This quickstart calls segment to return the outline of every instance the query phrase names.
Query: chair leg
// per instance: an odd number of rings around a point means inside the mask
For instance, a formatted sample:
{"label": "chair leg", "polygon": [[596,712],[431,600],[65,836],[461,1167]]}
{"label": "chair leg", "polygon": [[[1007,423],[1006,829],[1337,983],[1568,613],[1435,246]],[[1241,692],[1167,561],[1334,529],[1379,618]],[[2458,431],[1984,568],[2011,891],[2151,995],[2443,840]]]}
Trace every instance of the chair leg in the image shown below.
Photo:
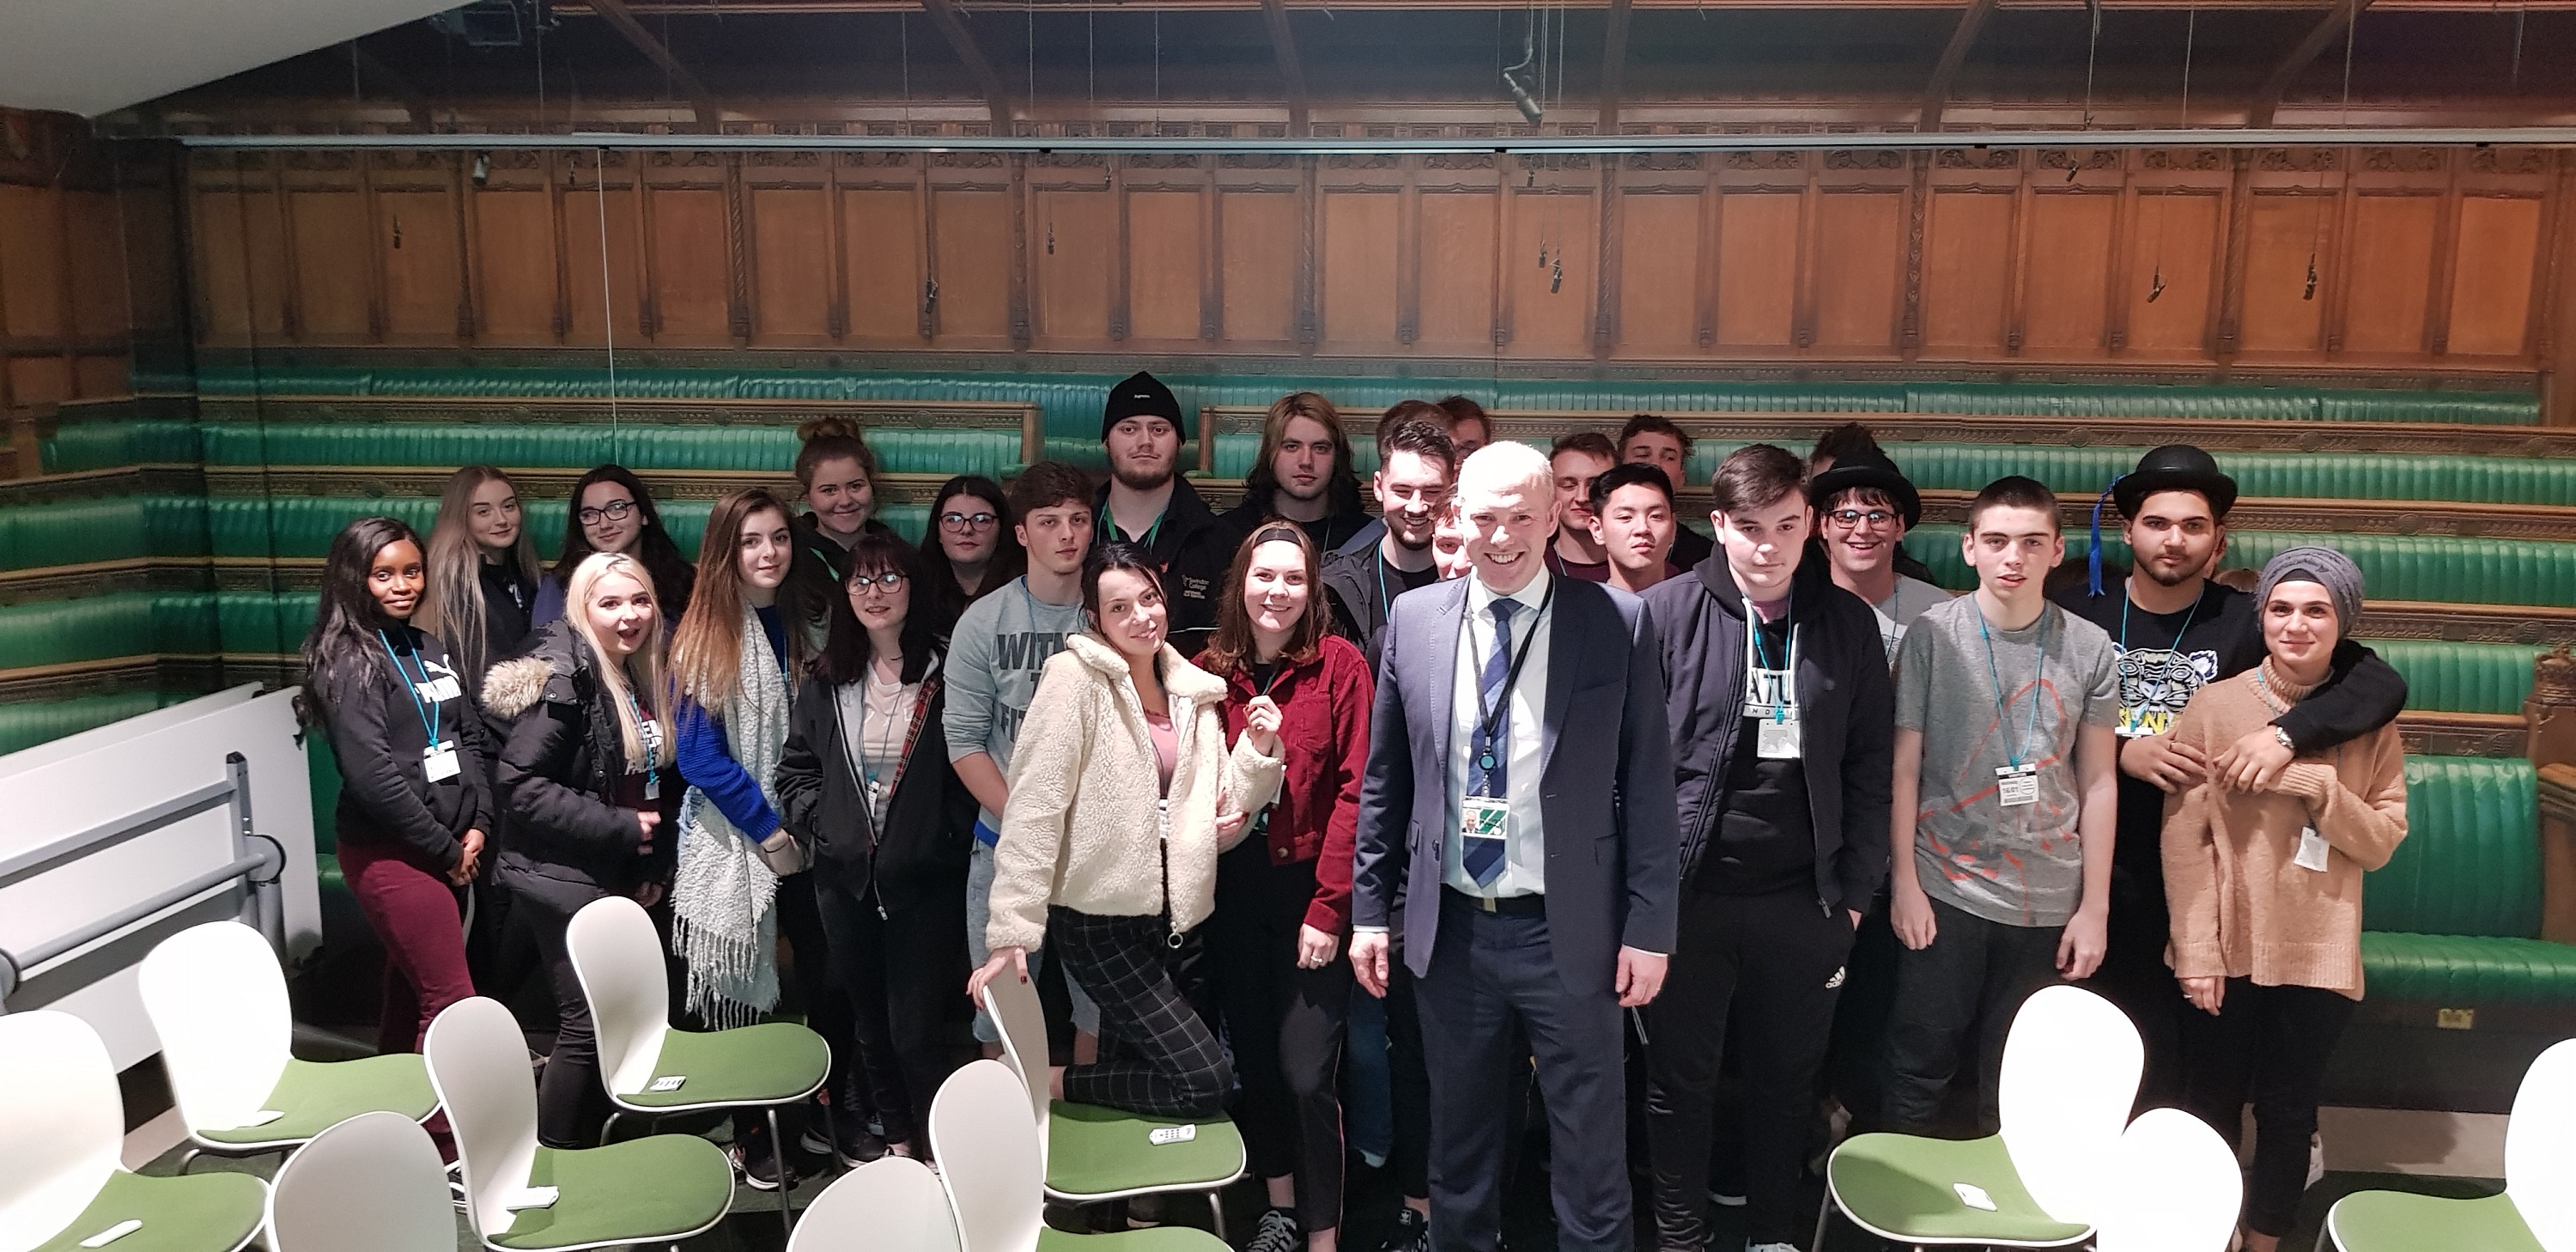
{"label": "chair leg", "polygon": [[779,1184],[779,1207],[783,1238],[792,1238],[793,1220],[790,1196],[792,1189],[791,1177],[785,1154],[783,1137],[781,1133],[777,1105],[773,1104],[766,1108],[767,1123],[770,1132],[774,1166]]}
{"label": "chair leg", "polygon": [[1211,1190],[1207,1195],[1211,1206],[1211,1212],[1213,1233],[1221,1242],[1226,1240],[1225,1222],[1222,1204],[1222,1190]]}
{"label": "chair leg", "polygon": [[174,1175],[185,1175],[192,1164],[201,1155],[202,1149],[191,1145],[180,1158],[174,1171]]}
{"label": "chair leg", "polygon": [[613,1145],[615,1128],[620,1116],[620,1111],[613,1109],[603,1124],[601,1135],[601,1146]]}
{"label": "chair leg", "polygon": [[1810,1245],[1811,1252],[1824,1252],[1826,1234],[1834,1203],[1830,1186],[1828,1186],[1819,1208],[1819,1215],[1814,1235]]}

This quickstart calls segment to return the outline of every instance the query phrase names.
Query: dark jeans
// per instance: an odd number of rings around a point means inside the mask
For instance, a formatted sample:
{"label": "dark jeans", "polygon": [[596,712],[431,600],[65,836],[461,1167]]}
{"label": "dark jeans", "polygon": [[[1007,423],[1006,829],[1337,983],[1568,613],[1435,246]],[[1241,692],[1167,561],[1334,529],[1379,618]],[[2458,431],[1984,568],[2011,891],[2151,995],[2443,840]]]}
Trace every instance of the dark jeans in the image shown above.
{"label": "dark jeans", "polygon": [[1221,1044],[1185,991],[1200,940],[1193,932],[1174,947],[1162,916],[1099,916],[1053,905],[1049,910],[1048,941],[1065,966],[1067,976],[1097,1003],[1100,1016],[1099,1061],[1067,1068],[1064,1078],[1065,1099],[1154,1117],[1199,1118],[1221,1114],[1234,1088],[1234,1072]]}
{"label": "dark jeans", "polygon": [[[851,1003],[832,967],[832,951],[816,900],[815,873],[808,871],[785,877],[778,882],[774,905],[778,912],[779,932],[788,947],[807,1026],[823,1038],[831,1051],[830,1068],[824,1090],[835,1103],[851,1090],[848,1081],[857,1051]],[[745,1114],[740,1121],[766,1120]]]}
{"label": "dark jeans", "polygon": [[1295,1175],[1300,1223],[1309,1232],[1338,1228],[1342,1220],[1344,1150],[1338,1080],[1344,1023],[1354,979],[1344,951],[1315,970],[1297,967],[1298,936],[1316,887],[1315,861],[1273,866],[1266,841],[1249,839],[1220,857],[1215,910],[1207,924],[1210,982],[1243,1089],[1237,1120],[1245,1140],[1251,1170],[1263,1179]]}
{"label": "dark jeans", "polygon": [[1416,1199],[1427,1198],[1430,1127],[1430,1089],[1417,996],[1417,984],[1401,956],[1391,953],[1385,1006],[1389,1052],[1389,1086],[1392,1135],[1388,1161],[1403,1196]]}
{"label": "dark jeans", "polygon": [[2054,960],[2064,927],[2055,925],[2027,927],[1987,921],[1934,898],[1935,938],[1925,949],[1899,952],[1897,989],[1887,1041],[1889,1061],[1884,1116],[1889,1130],[1923,1134],[1938,1128],[1945,1095],[1961,1068],[1962,1047],[1972,1046],[1980,1092],[1974,1134],[1993,1134],[1999,1126],[1999,1081],[2004,1043],[2014,1016],[2028,995],[2059,980]]}
{"label": "dark jeans", "polygon": [[1823,911],[1811,887],[1754,896],[1730,896],[1685,889],[1680,902],[1678,937],[1662,991],[1647,1009],[1647,1117],[1658,1242],[1663,1248],[1696,1251],[1709,1241],[1706,1224],[1715,1090],[1731,1012],[1745,1094],[1740,1125],[1751,1244],[1792,1241],[1802,1216],[1798,1189],[1816,1078],[1824,1057],[1841,974],[1854,937],[1848,913]]}
{"label": "dark jeans", "polygon": [[851,1007],[857,1055],[854,1070],[879,1118],[888,1143],[908,1142],[926,1155],[927,1137],[921,1134],[933,1095],[962,1061],[951,1046],[950,1018],[963,1004],[960,992],[967,975],[964,946],[954,938],[964,927],[963,889],[931,892],[917,905],[899,913],[881,913],[876,895],[854,893],[837,868],[827,863],[812,873],[820,920],[828,939],[832,970]]}
{"label": "dark jeans", "polygon": [[[608,894],[595,887],[538,874],[515,873],[505,880],[516,895],[551,981],[557,1007],[557,1036],[538,1084],[538,1138],[549,1147],[577,1148],[590,1145],[609,1107],[599,1070],[593,1020],[568,952],[567,929],[572,916],[589,903]],[[666,900],[649,911],[665,953],[669,952],[669,912]],[[666,976],[676,983],[681,974],[677,963],[665,957]],[[679,1003],[679,988],[673,984],[669,991],[673,1005]]]}
{"label": "dark jeans", "polygon": [[2357,1003],[2334,991],[2301,986],[2257,986],[2244,977],[2226,981],[2220,1013],[2214,1016],[2193,1008],[2182,1015],[2181,1037],[2184,1066],[2184,1107],[2217,1129],[2232,1149],[2240,1143],[2242,1108],[2251,1099],[2257,1138],[2245,1194],[2244,1224],[2254,1232],[2278,1236],[2291,1231],[2306,1184],[2310,1140],[2315,1132],[2322,1079],[2328,1061]]}
{"label": "dark jeans", "polygon": [[2171,930],[2161,874],[2151,878],[2120,867],[2113,872],[2105,960],[2087,985],[2120,1007],[2138,1029],[2145,1052],[2137,1109],[2177,1105],[2182,1100],[2181,1023],[2185,1014],[2196,1014],[2180,994],[2180,987],[2164,956]]}

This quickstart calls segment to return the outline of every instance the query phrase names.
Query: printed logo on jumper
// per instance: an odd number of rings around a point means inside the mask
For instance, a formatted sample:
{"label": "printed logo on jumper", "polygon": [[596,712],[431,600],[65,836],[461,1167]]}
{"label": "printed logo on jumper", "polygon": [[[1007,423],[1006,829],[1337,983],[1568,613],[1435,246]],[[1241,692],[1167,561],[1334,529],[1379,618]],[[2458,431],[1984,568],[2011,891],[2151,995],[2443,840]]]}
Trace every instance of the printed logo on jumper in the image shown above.
{"label": "printed logo on jumper", "polygon": [[[996,635],[993,668],[997,675],[1007,673],[1036,674],[1053,655],[1062,650],[1067,636],[1065,632],[1031,631]],[[992,726],[1005,742],[1015,743],[1026,712],[1025,705],[1016,706],[998,700],[992,711]]]}
{"label": "printed logo on jumper", "polygon": [[2170,649],[2136,648],[2118,652],[2116,666],[2119,679],[2119,706],[2117,734],[2124,739],[2169,734],[2178,715],[2198,689],[2216,677],[2219,658],[2214,650],[2199,650],[2186,653]]}

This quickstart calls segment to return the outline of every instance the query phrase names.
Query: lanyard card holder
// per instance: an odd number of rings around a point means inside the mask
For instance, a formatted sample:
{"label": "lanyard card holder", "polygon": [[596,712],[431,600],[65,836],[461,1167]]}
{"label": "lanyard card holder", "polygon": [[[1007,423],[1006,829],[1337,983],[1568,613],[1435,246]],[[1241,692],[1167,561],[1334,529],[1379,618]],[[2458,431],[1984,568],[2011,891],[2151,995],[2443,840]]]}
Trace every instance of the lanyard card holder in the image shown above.
{"label": "lanyard card holder", "polygon": [[440,782],[457,777],[462,770],[455,744],[451,741],[431,744],[423,750],[423,767],[426,780],[433,783]]}
{"label": "lanyard card holder", "polygon": [[2035,764],[1996,767],[1998,804],[2006,808],[2033,805],[2038,801],[2039,787],[2037,777],[2038,770]]}

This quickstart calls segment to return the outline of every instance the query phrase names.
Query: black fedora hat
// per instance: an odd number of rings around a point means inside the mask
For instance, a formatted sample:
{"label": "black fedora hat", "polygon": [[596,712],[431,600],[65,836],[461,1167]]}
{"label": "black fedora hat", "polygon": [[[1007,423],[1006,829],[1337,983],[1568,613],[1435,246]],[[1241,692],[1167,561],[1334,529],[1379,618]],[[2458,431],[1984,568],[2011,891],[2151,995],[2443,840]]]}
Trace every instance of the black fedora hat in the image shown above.
{"label": "black fedora hat", "polygon": [[2163,491],[2194,491],[2205,496],[2215,517],[2223,521],[2238,496],[2236,480],[2222,472],[2208,451],[2189,444],[2169,444],[2147,451],[2132,472],[2117,479],[2110,490],[2115,504],[2123,516],[2134,518],[2145,497]]}
{"label": "black fedora hat", "polygon": [[1824,509],[1841,492],[1856,488],[1873,488],[1883,492],[1900,513],[1909,529],[1917,525],[1921,516],[1921,502],[1918,490],[1883,452],[1873,449],[1839,459],[1828,469],[1809,479],[1808,498],[1815,508]]}

